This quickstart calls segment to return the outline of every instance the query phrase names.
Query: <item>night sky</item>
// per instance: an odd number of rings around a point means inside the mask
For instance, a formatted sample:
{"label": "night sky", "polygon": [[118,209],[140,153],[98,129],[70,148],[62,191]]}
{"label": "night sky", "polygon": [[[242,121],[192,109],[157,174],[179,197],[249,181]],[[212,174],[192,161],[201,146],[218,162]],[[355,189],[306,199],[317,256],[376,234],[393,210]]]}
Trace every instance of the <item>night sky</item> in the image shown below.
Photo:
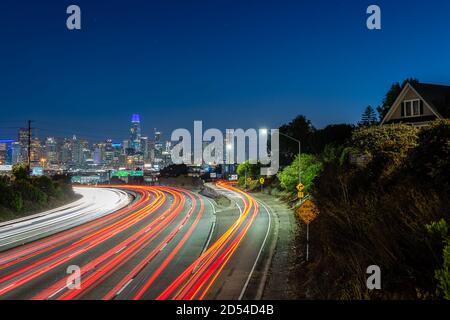
{"label": "night sky", "polygon": [[[126,138],[132,113],[140,113],[144,134],[150,134],[155,126],[168,136],[173,129],[181,127],[191,129],[195,120],[203,120],[205,128],[241,128],[276,127],[303,113],[319,128],[331,123],[356,123],[367,104],[377,106],[392,83],[412,76],[423,82],[450,84],[450,0],[418,1],[414,0],[364,1],[278,1],[214,0],[180,1],[160,0],[124,1],[0,0],[0,138],[16,138],[17,127],[32,119],[40,135],[69,136],[73,133],[92,139],[113,138],[118,140]],[[382,31],[369,31],[366,27],[366,7],[376,3],[382,8]],[[66,7],[71,4],[80,5],[82,12],[82,31],[69,31],[66,27]]]}

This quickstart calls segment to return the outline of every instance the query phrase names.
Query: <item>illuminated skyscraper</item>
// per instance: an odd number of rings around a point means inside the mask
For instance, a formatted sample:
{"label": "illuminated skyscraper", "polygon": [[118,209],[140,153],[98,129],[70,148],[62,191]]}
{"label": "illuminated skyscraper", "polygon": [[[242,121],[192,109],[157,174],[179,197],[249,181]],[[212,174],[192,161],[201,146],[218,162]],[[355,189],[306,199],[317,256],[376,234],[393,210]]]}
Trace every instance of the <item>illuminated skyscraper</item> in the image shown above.
{"label": "illuminated skyscraper", "polygon": [[20,128],[19,130],[18,141],[20,144],[20,155],[18,161],[18,162],[23,163],[27,163],[28,161],[28,150],[29,136],[29,132],[27,128]]}
{"label": "illuminated skyscraper", "polygon": [[34,163],[39,163],[42,157],[44,156],[42,148],[41,142],[38,137],[33,137],[31,143],[31,154],[30,152],[31,158],[31,162]]}
{"label": "illuminated skyscraper", "polygon": [[47,163],[51,164],[55,164],[58,163],[58,159],[57,144],[56,139],[53,137],[47,137],[45,143],[45,156]]}
{"label": "illuminated skyscraper", "polygon": [[73,134],[71,150],[72,150],[72,163],[78,166],[79,166],[82,164],[83,160],[83,153],[82,148],[81,141],[77,139],[78,138],[74,135]]}
{"label": "illuminated skyscraper", "polygon": [[133,114],[132,117],[130,131],[130,146],[134,151],[136,153],[141,152],[141,133],[140,118],[139,114]]}
{"label": "illuminated skyscraper", "polygon": [[0,140],[0,165],[8,165],[12,164],[12,144],[15,142],[12,140]]}

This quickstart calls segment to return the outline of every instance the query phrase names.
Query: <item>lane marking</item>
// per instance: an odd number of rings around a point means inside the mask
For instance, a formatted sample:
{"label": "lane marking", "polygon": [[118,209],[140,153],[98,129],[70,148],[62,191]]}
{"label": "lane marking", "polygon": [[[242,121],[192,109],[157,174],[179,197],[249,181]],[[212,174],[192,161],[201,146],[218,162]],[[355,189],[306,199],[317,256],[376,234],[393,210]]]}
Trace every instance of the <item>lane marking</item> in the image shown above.
{"label": "lane marking", "polygon": [[269,222],[267,230],[264,239],[252,268],[246,281],[238,299],[238,300],[242,300],[243,297],[250,281],[252,277],[257,264],[264,248],[270,232],[271,226],[271,221],[272,219],[268,209],[267,208],[260,200],[256,199],[254,199],[258,202],[263,206],[269,218]]}
{"label": "lane marking", "polygon": [[117,291],[115,295],[117,296],[121,294],[126,287],[135,279],[133,278],[129,280],[121,289]]}
{"label": "lane marking", "polygon": [[213,211],[213,215],[214,219],[211,227],[209,236],[205,245],[202,251],[201,255],[206,251],[209,246],[211,240],[213,235],[216,223],[217,218],[216,217],[216,211],[215,207],[211,201],[211,200],[205,197],[203,198],[206,199],[211,206]]}
{"label": "lane marking", "polygon": [[115,254],[117,254],[124,250],[127,246],[126,245],[124,246],[120,249],[115,252]]}
{"label": "lane marking", "polygon": [[[235,200],[230,197],[231,198],[229,199],[235,203],[237,208],[239,211],[239,216],[238,220],[242,217],[243,213],[243,210],[239,203]],[[193,274],[197,271],[198,267],[203,263],[199,262],[193,269],[191,273]],[[234,226],[232,230],[233,230],[238,226],[233,223],[233,224]],[[223,189],[219,189],[216,191],[221,192],[223,191]],[[239,198],[240,200],[244,200],[243,199],[242,197],[236,197]],[[235,192],[237,195],[238,193],[234,191],[229,191],[231,192]],[[222,193],[225,194],[225,192]],[[202,256],[202,255],[203,254],[199,255]],[[225,196],[227,196],[226,194]]]}
{"label": "lane marking", "polygon": [[49,296],[48,295],[48,299],[50,299],[62,291],[67,287],[65,286],[61,288],[56,291]]}

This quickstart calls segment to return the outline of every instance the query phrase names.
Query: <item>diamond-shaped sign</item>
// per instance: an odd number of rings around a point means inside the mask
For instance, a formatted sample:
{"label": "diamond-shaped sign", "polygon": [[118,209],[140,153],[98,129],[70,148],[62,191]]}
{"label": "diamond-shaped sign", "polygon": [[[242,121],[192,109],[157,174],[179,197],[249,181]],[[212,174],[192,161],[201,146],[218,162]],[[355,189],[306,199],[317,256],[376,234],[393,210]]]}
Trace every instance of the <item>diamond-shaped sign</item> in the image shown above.
{"label": "diamond-shaped sign", "polygon": [[302,183],[299,183],[296,187],[299,192],[303,191],[305,187]]}
{"label": "diamond-shaped sign", "polygon": [[314,203],[309,199],[306,199],[302,204],[296,211],[299,216],[304,222],[305,224],[309,224],[311,222],[316,218],[319,213],[318,209]]}

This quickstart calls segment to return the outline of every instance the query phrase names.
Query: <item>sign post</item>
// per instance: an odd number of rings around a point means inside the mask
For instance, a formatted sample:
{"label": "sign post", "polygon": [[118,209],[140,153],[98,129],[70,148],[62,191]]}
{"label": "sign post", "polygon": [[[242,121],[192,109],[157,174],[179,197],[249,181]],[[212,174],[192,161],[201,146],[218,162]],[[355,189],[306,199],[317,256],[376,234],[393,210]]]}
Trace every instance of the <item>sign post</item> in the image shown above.
{"label": "sign post", "polygon": [[309,261],[309,224],[310,223],[306,224],[306,261]]}
{"label": "sign post", "polygon": [[309,261],[309,224],[316,218],[319,213],[318,209],[314,203],[310,199],[306,199],[300,206],[296,211],[299,216],[303,221],[306,225],[306,261]]}
{"label": "sign post", "polygon": [[262,176],[259,180],[261,187],[261,193],[263,191],[263,187],[265,180]]}

